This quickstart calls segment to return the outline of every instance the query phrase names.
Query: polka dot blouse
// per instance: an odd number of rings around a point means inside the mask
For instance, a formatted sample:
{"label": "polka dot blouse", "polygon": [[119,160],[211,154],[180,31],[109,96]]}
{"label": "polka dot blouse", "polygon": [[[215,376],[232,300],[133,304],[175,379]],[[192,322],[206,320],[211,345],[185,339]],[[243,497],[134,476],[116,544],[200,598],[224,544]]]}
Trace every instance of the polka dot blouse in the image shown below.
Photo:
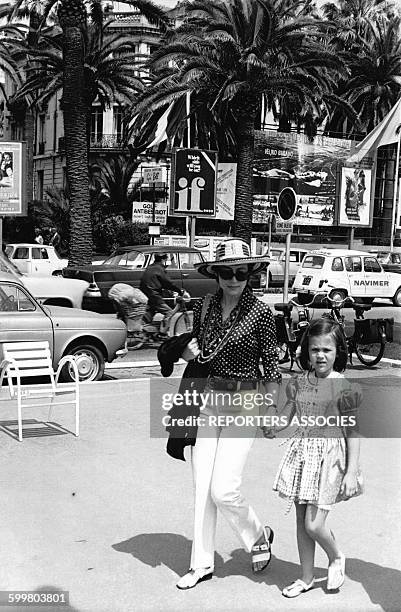
{"label": "polka dot blouse", "polygon": [[[202,324],[201,317],[203,300],[197,301],[194,307],[193,332],[205,357],[211,354],[225,336],[234,322],[234,326],[227,341],[210,362],[210,376],[242,380],[251,380],[260,379],[266,382],[281,382],[281,375],[278,369],[278,357],[276,349],[277,345],[274,319],[269,307],[254,296],[251,289],[246,287],[237,305],[233,310],[228,318],[223,322],[221,305],[222,291],[218,291],[212,298]],[[263,367],[263,376],[260,370],[260,360]]]}

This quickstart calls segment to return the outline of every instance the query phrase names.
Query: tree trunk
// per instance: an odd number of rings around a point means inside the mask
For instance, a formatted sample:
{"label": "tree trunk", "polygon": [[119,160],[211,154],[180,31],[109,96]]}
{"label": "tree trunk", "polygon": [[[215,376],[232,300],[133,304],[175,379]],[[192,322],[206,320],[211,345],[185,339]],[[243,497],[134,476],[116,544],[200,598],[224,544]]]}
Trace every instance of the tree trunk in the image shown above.
{"label": "tree trunk", "polygon": [[234,236],[241,238],[250,244],[252,235],[253,190],[253,169],[254,147],[254,129],[256,109],[252,109],[252,105],[248,105],[247,114],[241,114],[239,121],[239,128],[237,142],[238,147],[237,166],[237,174],[235,198],[234,231]]}
{"label": "tree trunk", "polygon": [[63,30],[63,60],[64,66],[62,107],[63,111],[67,177],[70,196],[70,247],[69,266],[90,264],[92,259],[92,233],[89,188],[88,156],[87,135],[87,111],[84,96],[85,83],[84,78],[84,54],[82,30],[81,26],[86,18],[85,9],[81,0],[63,0],[59,10],[59,16],[60,24]]}

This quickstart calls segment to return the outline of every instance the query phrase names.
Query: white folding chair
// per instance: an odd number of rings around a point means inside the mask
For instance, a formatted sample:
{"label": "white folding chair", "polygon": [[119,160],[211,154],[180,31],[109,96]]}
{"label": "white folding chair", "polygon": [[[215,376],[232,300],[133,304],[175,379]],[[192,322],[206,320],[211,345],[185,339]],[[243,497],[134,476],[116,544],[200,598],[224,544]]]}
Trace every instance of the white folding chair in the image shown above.
{"label": "white folding chair", "polygon": [[[74,358],[68,355],[61,359],[56,374],[53,369],[51,355],[48,342],[11,342],[2,344],[4,358],[0,365],[0,391],[2,387],[3,381],[7,377],[9,397],[5,400],[16,399],[18,416],[18,439],[22,442],[22,409],[38,406],[49,406],[48,422],[49,422],[53,406],[66,405],[75,405],[75,435],[79,436],[79,378],[77,366]],[[74,373],[74,383],[59,383],[59,378],[63,365],[70,363]],[[21,379],[26,377],[35,378],[45,376],[50,377],[50,382],[45,384],[41,383],[29,385],[21,385]],[[64,395],[74,395],[73,399],[60,399],[60,401],[53,401]],[[37,402],[45,398],[49,401]]]}

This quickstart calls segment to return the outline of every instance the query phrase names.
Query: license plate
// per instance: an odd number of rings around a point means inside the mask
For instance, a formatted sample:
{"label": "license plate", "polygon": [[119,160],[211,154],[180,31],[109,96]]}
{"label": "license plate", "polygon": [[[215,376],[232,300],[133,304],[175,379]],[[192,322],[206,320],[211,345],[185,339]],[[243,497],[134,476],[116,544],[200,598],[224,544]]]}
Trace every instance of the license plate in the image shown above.
{"label": "license plate", "polygon": [[312,277],[310,276],[306,276],[308,277],[304,277],[303,282],[303,286],[308,285],[309,285],[312,279]]}

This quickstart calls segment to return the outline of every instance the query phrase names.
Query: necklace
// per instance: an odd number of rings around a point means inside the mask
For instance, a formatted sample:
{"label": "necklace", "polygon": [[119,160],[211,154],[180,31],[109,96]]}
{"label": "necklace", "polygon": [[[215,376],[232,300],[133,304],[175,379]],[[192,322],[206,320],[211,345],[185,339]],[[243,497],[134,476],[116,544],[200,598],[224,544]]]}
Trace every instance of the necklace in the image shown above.
{"label": "necklace", "polygon": [[[235,318],[231,325],[224,335],[222,339],[218,341],[211,353],[207,354],[206,345],[207,329],[209,324],[211,311],[210,312],[206,323],[205,330],[202,340],[200,351],[200,353],[198,356],[198,361],[201,363],[205,363],[212,360],[225,345],[227,342],[233,329],[237,323],[238,320],[241,313],[241,308],[238,308]],[[211,345],[213,348],[213,341]]]}

